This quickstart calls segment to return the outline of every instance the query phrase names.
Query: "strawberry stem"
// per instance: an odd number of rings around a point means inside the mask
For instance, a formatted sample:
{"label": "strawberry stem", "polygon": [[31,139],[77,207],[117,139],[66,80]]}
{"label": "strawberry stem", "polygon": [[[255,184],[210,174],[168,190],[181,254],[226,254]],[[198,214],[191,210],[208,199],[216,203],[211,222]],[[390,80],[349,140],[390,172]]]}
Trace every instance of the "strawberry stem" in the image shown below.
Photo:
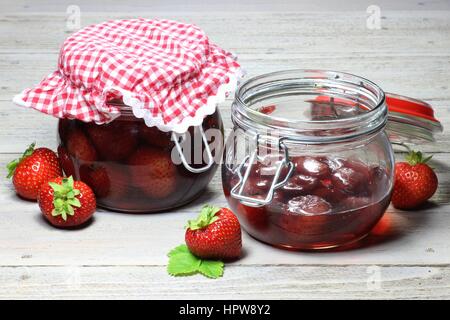
{"label": "strawberry stem", "polygon": [[429,156],[425,158],[424,157],[422,153],[423,152],[411,150],[405,157],[405,158],[410,165],[414,165],[427,163],[432,157],[433,156]]}
{"label": "strawberry stem", "polygon": [[29,146],[25,151],[20,158],[12,160],[12,161],[8,163],[6,167],[8,171],[7,179],[8,177],[8,179],[12,177],[14,175],[16,167],[27,157],[33,154],[35,145],[35,142],[29,145]]}
{"label": "strawberry stem", "polygon": [[67,178],[63,178],[62,183],[58,184],[53,182],[48,182],[54,191],[54,198],[53,202],[54,208],[51,215],[55,217],[61,215],[64,221],[66,221],[68,215],[73,216],[74,214],[74,207],[81,208],[81,204],[78,198],[76,198],[80,193],[79,189],[74,189],[74,181],[72,176]]}
{"label": "strawberry stem", "polygon": [[202,209],[199,216],[194,220],[189,220],[186,227],[192,230],[196,230],[204,228],[216,221],[219,219],[216,215],[221,209],[219,207],[215,207],[210,205],[205,205]]}
{"label": "strawberry stem", "polygon": [[429,156],[424,158],[424,155],[419,151],[412,150],[410,147],[403,143],[400,143],[392,142],[392,144],[398,145],[402,146],[407,149],[408,153],[405,157],[406,161],[411,165],[423,164],[428,162],[432,157],[433,156]]}

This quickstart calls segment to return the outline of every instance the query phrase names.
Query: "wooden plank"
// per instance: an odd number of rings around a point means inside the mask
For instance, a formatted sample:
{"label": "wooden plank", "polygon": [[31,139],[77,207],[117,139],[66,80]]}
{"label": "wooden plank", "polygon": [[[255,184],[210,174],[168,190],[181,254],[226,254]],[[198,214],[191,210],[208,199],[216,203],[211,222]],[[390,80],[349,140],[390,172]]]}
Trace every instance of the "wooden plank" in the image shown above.
{"label": "wooden plank", "polygon": [[[92,224],[85,229],[71,231],[54,229],[42,219],[38,206],[32,202],[22,201],[15,195],[10,182],[5,179],[0,180],[0,201],[2,205],[2,222],[0,226],[0,265],[6,266],[73,265],[166,265],[166,255],[169,250],[184,241],[184,226],[187,220],[196,217],[203,203],[213,203],[220,206],[226,204],[221,188],[220,175],[216,175],[208,190],[198,199],[191,204],[169,213],[159,214],[125,214],[109,212],[99,209]],[[448,203],[450,195],[450,171],[448,167],[450,154],[436,154],[433,164],[437,171],[441,182],[440,187],[432,202],[418,211],[400,211],[390,208],[378,228],[355,249],[341,252],[319,252],[313,253],[291,252],[270,247],[255,240],[244,234],[244,244],[245,256],[233,265],[263,265],[280,264],[297,265],[400,264],[417,265],[450,264],[450,207]],[[5,164],[15,156],[1,154],[0,159],[0,176],[6,176]]]}
{"label": "wooden plank", "polygon": [[[168,1],[160,0],[135,0],[125,3],[120,0],[109,0],[107,5],[104,3],[98,3],[87,0],[79,0],[75,3],[84,10],[92,12],[126,12],[132,9],[136,11],[198,12],[231,12],[254,11],[281,11],[285,12],[300,11],[323,11],[325,7],[329,11],[361,11],[374,3],[370,0],[349,0],[345,1],[345,6],[340,0],[330,0],[319,2],[303,0],[285,0],[280,2],[276,2],[269,0],[248,0],[244,1],[232,0],[224,2],[220,2],[212,0],[172,0]],[[30,13],[37,12],[64,12],[68,6],[75,4],[70,0],[46,0],[37,2],[30,0],[3,0],[0,6],[1,11]],[[385,10],[445,10],[449,8],[448,2],[444,0],[418,2],[414,2],[406,0],[393,1],[385,0],[377,0],[376,4]]]}
{"label": "wooden plank", "polygon": [[[450,55],[438,55],[434,56],[426,55],[417,56],[407,55],[394,56],[390,54],[376,56],[364,55],[354,56],[350,53],[343,55],[321,54],[281,53],[239,53],[239,61],[248,74],[246,78],[264,73],[288,69],[305,68],[337,70],[348,72],[362,76],[375,82],[388,92],[393,92],[431,101],[436,100],[450,100],[450,86],[448,82],[448,74],[450,74]],[[40,80],[50,73],[56,70],[57,54],[0,54],[0,70],[2,70],[2,81],[0,85],[0,100],[11,101],[12,97],[24,89],[38,84]],[[427,65],[426,69],[417,67],[422,65]]]}
{"label": "wooden plank", "polygon": [[30,268],[18,267],[0,267],[0,299],[76,299],[222,299],[226,300],[241,299],[406,299],[450,299],[450,267],[446,266],[425,267],[419,266],[335,266],[331,267],[315,266],[270,266],[263,268],[256,266],[227,266],[223,278],[213,280],[198,276],[175,278],[168,276],[164,267],[154,266],[76,266],[54,267],[43,266]]}
{"label": "wooden plank", "polygon": [[[351,53],[355,56],[362,54],[376,55],[386,53],[406,55],[429,54],[448,54],[449,37],[444,36],[449,29],[450,23],[448,11],[382,11],[381,30],[367,29],[365,6],[362,11],[350,12],[323,11],[319,12],[212,12],[207,14],[201,13],[143,11],[108,13],[81,12],[81,27],[111,19],[143,17],[148,18],[168,18],[197,24],[218,44],[238,53],[293,52],[308,54],[332,53],[336,54]],[[53,13],[19,14],[1,12],[0,17],[0,52],[50,52],[57,53],[62,42],[72,31],[66,24],[67,16],[65,12]]]}

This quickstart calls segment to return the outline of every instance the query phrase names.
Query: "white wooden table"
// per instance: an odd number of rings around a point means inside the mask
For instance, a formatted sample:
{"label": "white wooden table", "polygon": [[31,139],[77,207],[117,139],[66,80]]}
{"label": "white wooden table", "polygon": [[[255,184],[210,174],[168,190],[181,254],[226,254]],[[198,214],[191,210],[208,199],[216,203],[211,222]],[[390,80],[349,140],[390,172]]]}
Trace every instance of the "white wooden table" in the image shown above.
{"label": "white wooden table", "polygon": [[[93,223],[83,230],[67,231],[53,229],[42,220],[36,203],[20,201],[13,191],[10,180],[0,179],[0,298],[184,298],[188,299],[287,298],[450,298],[450,133],[444,132],[436,143],[423,146],[423,150],[434,153],[433,164],[439,176],[440,188],[430,203],[420,211],[402,212],[389,207],[384,222],[387,227],[384,233],[374,233],[363,242],[360,248],[348,251],[307,253],[282,251],[260,243],[244,234],[245,258],[227,265],[223,279],[210,280],[200,276],[174,278],[166,275],[167,251],[183,241],[185,221],[197,215],[199,207],[205,203],[225,204],[218,174],[202,197],[190,205],[169,214],[129,215],[99,210]],[[23,88],[31,86],[56,67],[59,45],[72,31],[68,29],[66,8],[70,5],[80,5],[82,26],[114,18],[147,17],[162,17],[196,23],[205,30],[213,41],[239,55],[240,61],[250,76],[276,70],[294,68],[313,68],[342,70],[367,77],[389,91],[421,98],[433,104],[438,117],[445,126],[450,126],[450,2],[441,0],[416,2],[398,1],[376,1],[381,11],[380,29],[369,29],[366,24],[366,9],[373,1],[350,1],[346,6],[339,1],[277,1],[232,1],[227,7],[224,1],[134,1],[110,1],[110,5],[92,5],[90,1],[47,1],[2,0],[0,6],[0,177],[6,176],[5,164],[17,156],[32,141],[54,148],[56,144],[56,119],[14,106],[11,101],[12,96]],[[226,126],[230,128],[230,101],[221,104]]]}

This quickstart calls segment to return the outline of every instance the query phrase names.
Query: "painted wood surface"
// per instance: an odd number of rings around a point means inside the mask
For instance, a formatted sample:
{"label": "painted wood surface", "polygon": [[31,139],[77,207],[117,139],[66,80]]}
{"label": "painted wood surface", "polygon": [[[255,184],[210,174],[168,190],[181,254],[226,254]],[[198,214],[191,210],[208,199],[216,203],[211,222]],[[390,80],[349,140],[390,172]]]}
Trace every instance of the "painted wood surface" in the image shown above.
{"label": "painted wood surface", "polygon": [[[21,201],[16,196],[9,181],[0,178],[0,298],[43,298],[56,295],[63,298],[291,298],[450,298],[450,232],[450,135],[445,131],[434,144],[425,145],[422,149],[434,154],[433,164],[440,178],[440,189],[429,204],[417,211],[403,212],[390,208],[379,226],[358,247],[345,251],[307,253],[282,251],[260,243],[244,234],[244,258],[227,266],[224,278],[213,281],[198,276],[190,278],[172,278],[165,273],[167,251],[183,241],[183,227],[186,220],[195,216],[203,203],[208,202],[225,205],[218,174],[203,196],[184,208],[169,213],[145,215],[128,215],[99,210],[94,221],[86,229],[69,232],[53,229],[43,221],[35,203]],[[450,5],[448,1],[399,2],[378,1],[382,15],[380,31],[366,28],[366,10],[369,2],[352,1],[344,6],[334,1],[322,1],[320,6],[309,1],[288,1],[277,6],[271,1],[253,1],[231,1],[229,6],[211,1],[135,1],[135,5],[121,1],[110,1],[108,5],[100,6],[79,0],[82,26],[110,19],[137,17],[163,17],[195,23],[207,31],[213,41],[236,53],[249,76],[282,69],[309,68],[342,70],[364,76],[376,82],[385,90],[424,99],[432,104],[444,126],[450,125]],[[66,28],[67,7],[72,1],[4,1],[0,5],[0,176],[6,176],[5,164],[19,154],[30,141],[55,148],[57,120],[34,111],[16,107],[11,102],[12,96],[21,90],[36,83],[55,68],[59,46],[72,31]],[[231,128],[229,99],[220,106],[227,128]]]}

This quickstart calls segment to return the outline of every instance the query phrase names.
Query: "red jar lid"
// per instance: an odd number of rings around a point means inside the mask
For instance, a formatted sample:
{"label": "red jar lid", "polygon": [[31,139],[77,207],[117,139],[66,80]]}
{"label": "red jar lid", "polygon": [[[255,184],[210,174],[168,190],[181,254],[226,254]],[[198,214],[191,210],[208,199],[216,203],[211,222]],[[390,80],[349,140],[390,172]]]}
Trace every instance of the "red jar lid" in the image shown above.
{"label": "red jar lid", "polygon": [[429,120],[438,123],[440,122],[434,117],[434,111],[431,106],[427,103],[423,101],[395,94],[390,93],[386,93],[386,102],[388,106],[388,110],[391,112],[395,112],[404,114]]}
{"label": "red jar lid", "polygon": [[388,126],[387,128],[391,141],[403,142],[404,140],[417,142],[430,141],[434,141],[434,134],[439,133],[443,131],[443,127],[439,120],[435,118],[434,111],[431,105],[421,100],[416,99],[391,93],[386,93],[386,103],[388,107]]}

